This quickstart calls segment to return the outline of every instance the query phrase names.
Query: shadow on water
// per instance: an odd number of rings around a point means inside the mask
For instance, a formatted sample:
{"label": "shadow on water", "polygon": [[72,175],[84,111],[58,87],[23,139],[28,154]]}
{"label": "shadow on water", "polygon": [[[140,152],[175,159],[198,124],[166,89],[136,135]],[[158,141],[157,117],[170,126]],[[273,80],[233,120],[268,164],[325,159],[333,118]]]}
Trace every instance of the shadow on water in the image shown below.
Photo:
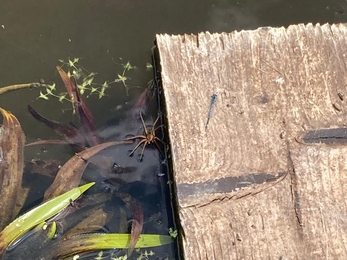
{"label": "shadow on water", "polygon": [[[279,0],[257,1],[197,0],[187,1],[99,0],[51,1],[38,0],[34,1],[2,1],[0,9],[0,86],[38,81],[43,78],[48,84],[56,83],[58,93],[65,91],[55,67],[61,59],[66,60],[80,57],[79,64],[89,71],[96,71],[95,82],[100,83],[99,88],[106,80],[112,82],[124,73],[123,65],[129,62],[138,68],[126,72],[129,93],[121,82],[112,83],[100,100],[97,94],[85,99],[93,113],[100,133],[107,141],[122,140],[130,135],[143,135],[142,122],[129,114],[154,72],[146,68],[146,64],[151,62],[151,49],[156,33],[197,33],[202,31],[219,32],[246,29],[254,29],[261,26],[285,26],[298,23],[335,23],[347,21],[347,5],[346,1],[306,1],[289,1]],[[138,200],[144,210],[144,222],[143,233],[169,234],[167,229],[176,227],[173,221],[168,184],[167,166],[156,147],[152,144],[145,148],[143,162],[138,161],[142,146],[131,157],[127,156],[137,143],[109,149],[103,152],[113,160],[113,173],[106,173],[91,166],[87,168],[84,178],[98,182],[93,190],[116,190],[129,194]],[[60,103],[57,98],[49,97],[49,100],[38,99],[41,90],[27,89],[0,95],[0,107],[10,110],[21,122],[28,143],[39,139],[57,139],[54,131],[39,123],[27,112],[27,104],[31,105],[49,119],[61,122],[77,122],[69,102]],[[68,145],[39,145],[26,148],[25,157],[27,164],[24,177],[24,186],[31,187],[25,208],[29,209],[41,202],[44,192],[53,180],[52,176],[42,174],[35,163],[56,159],[49,167],[55,167],[72,156],[73,152]],[[178,259],[177,250],[173,244],[157,249],[155,256],[144,256],[140,259]],[[151,99],[144,118],[146,125],[152,125],[158,114],[157,100]],[[120,229],[120,215],[125,213],[119,213],[104,225],[104,229],[114,232]],[[122,208],[125,202],[115,199],[111,202]],[[106,206],[110,210],[116,207]],[[28,253],[25,259],[31,259]]]}

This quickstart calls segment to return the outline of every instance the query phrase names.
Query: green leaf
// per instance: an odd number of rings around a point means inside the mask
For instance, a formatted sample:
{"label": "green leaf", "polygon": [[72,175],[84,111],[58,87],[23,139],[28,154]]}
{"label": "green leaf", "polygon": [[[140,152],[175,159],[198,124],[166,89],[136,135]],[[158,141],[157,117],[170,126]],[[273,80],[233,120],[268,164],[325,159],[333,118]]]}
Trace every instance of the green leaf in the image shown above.
{"label": "green leaf", "polygon": [[138,260],[148,260],[150,256],[151,257],[155,255],[155,254],[151,249],[149,252],[146,250],[144,251],[142,251],[140,255],[137,259]]}
{"label": "green leaf", "polygon": [[102,87],[106,88],[110,86],[109,85],[108,81],[105,81],[102,85]]}
{"label": "green leaf", "polygon": [[70,60],[70,58],[68,62],[68,63],[70,67],[74,67],[74,63],[76,62]]}
{"label": "green leaf", "polygon": [[59,101],[62,102],[63,102],[64,98],[65,100],[66,94],[62,94],[60,95],[59,96]]}
{"label": "green leaf", "polygon": [[90,91],[91,94],[98,91],[99,90],[95,87],[92,87]]}
{"label": "green leaf", "polygon": [[94,79],[94,77],[90,77],[90,78],[83,80],[83,83],[87,85],[91,85]]}
{"label": "green leaf", "polygon": [[122,67],[126,70],[131,70],[133,68],[129,61]]}
{"label": "green leaf", "polygon": [[123,82],[125,82],[127,79],[128,78],[122,75],[118,74],[118,79]]}
{"label": "green leaf", "polygon": [[55,221],[53,221],[48,224],[44,222],[43,221],[44,225],[42,227],[43,230],[47,230],[47,238],[49,239],[53,239],[56,234],[57,230],[57,225]]}
{"label": "green leaf", "polygon": [[87,86],[83,84],[81,85],[77,85],[77,86],[79,90],[79,92],[82,96],[85,92],[86,88],[85,86]]}
{"label": "green leaf", "polygon": [[131,65],[129,61],[125,64],[121,64],[123,65],[124,72],[127,71],[132,70],[138,68],[135,66]]}
{"label": "green leaf", "polygon": [[46,95],[51,95],[52,94],[52,90],[50,88],[46,88],[46,93],[47,91]]}
{"label": "green leaf", "polygon": [[176,238],[178,234],[177,230],[175,230],[171,228],[169,228],[169,233],[171,237]]}
{"label": "green leaf", "polygon": [[105,96],[105,92],[104,94],[105,90],[105,89],[103,86],[99,93],[99,99],[100,99]]}
{"label": "green leaf", "polygon": [[[93,251],[111,249],[115,248],[120,249],[124,249],[129,248],[130,234],[114,234],[116,233],[106,234],[95,233],[91,234],[83,234],[71,237],[63,241],[59,246],[58,254],[63,257],[69,255],[69,256],[88,251]],[[144,248],[161,246],[172,243],[174,241],[171,236],[166,235],[150,234],[141,234],[134,248]]]}
{"label": "green leaf", "polygon": [[45,99],[45,100],[49,100],[49,97],[48,99],[47,94],[43,94],[40,90],[40,94],[38,98]]}
{"label": "green leaf", "polygon": [[45,202],[26,213],[22,215],[9,224],[0,234],[0,257],[2,251],[10,244],[28,231],[37,225],[43,222],[52,217],[70,205],[71,201],[75,200],[83,193],[88,189],[96,183],[92,182],[73,189],[63,194]]}
{"label": "green leaf", "polygon": [[52,91],[56,90],[56,85],[54,82],[52,85],[48,85],[48,88]]}

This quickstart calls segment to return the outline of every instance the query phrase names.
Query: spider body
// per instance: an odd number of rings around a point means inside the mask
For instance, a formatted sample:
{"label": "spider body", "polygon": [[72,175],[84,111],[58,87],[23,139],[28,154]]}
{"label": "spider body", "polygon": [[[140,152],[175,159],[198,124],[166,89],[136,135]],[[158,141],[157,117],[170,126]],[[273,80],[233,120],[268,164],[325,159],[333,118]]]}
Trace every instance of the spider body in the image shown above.
{"label": "spider body", "polygon": [[144,150],[146,146],[150,144],[154,144],[162,155],[163,153],[158,144],[157,141],[159,141],[163,143],[163,141],[156,136],[156,130],[163,126],[161,125],[155,128],[155,126],[159,119],[159,115],[153,124],[152,129],[148,130],[144,122],[142,115],[142,113],[140,113],[140,118],[142,122],[144,130],[144,134],[124,139],[126,140],[130,140],[141,139],[141,140],[130,153],[129,156],[133,155],[135,151],[139,148],[142,143],[143,145],[140,157],[140,161],[142,161]]}

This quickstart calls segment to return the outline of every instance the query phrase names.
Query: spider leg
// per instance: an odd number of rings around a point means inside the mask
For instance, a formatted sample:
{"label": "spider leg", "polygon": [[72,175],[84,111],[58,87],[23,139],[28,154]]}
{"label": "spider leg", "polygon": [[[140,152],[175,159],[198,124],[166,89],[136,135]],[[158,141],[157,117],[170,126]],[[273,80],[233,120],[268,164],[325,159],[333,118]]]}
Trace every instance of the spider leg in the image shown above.
{"label": "spider leg", "polygon": [[140,141],[135,147],[129,155],[130,156],[133,154],[142,143],[146,142],[146,139],[144,139]]}
{"label": "spider leg", "polygon": [[153,128],[155,126],[160,117],[159,115],[153,124]]}
{"label": "spider leg", "polygon": [[140,116],[143,126],[146,136],[148,133],[147,128],[144,122],[142,115],[142,113],[140,113]]}
{"label": "spider leg", "polygon": [[155,131],[154,132],[158,129],[164,126],[165,125],[161,125],[157,127],[153,130],[151,131]]}
{"label": "spider leg", "polygon": [[165,145],[165,142],[163,141],[159,138],[155,136],[154,137],[154,141],[157,140],[161,142],[161,143]]}
{"label": "spider leg", "polygon": [[[164,154],[162,150],[160,148],[158,144],[154,139],[153,142],[154,143],[156,147],[163,156],[164,156]],[[157,139],[161,141],[160,139],[156,138]]]}
{"label": "spider leg", "polygon": [[148,143],[148,142],[149,141],[145,140],[142,141],[146,141],[145,142],[142,149],[140,157],[140,163],[142,161],[144,150],[146,146]]}
{"label": "spider leg", "polygon": [[145,149],[148,144],[154,143],[156,147],[162,155],[164,155],[163,151],[161,149],[156,140],[160,141],[161,143],[165,145],[165,144],[162,140],[155,136],[155,131],[164,126],[162,125],[155,127],[155,126],[160,118],[160,116],[157,117],[150,131],[148,130],[146,126],[141,112],[140,116],[144,131],[144,135],[140,135],[124,139],[125,140],[143,139],[135,146],[135,148],[130,152],[129,156],[133,155],[136,150],[138,149],[141,144],[143,144],[142,150],[140,156],[140,161],[142,161]]}
{"label": "spider leg", "polygon": [[137,136],[131,137],[124,139],[124,141],[138,139],[138,138],[145,139],[146,137],[142,135]]}

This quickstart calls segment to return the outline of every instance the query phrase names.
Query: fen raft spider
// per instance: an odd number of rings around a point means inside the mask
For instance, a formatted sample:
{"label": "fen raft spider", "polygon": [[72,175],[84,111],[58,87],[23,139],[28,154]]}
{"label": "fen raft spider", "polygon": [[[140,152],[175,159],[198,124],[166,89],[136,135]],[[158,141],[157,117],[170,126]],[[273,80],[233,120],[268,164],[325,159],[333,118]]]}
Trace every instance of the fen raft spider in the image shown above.
{"label": "fen raft spider", "polygon": [[142,161],[144,150],[146,146],[153,143],[162,155],[163,153],[158,144],[157,141],[159,141],[164,144],[164,142],[156,136],[156,130],[163,126],[164,125],[161,125],[155,128],[155,126],[158,121],[160,117],[158,116],[150,130],[148,130],[144,122],[142,115],[142,113],[140,113],[140,117],[143,125],[144,131],[144,135],[140,135],[124,139],[125,140],[129,140],[142,139],[135,147],[130,153],[129,156],[132,156],[137,149],[138,149],[141,144],[143,144],[143,146],[139,160]]}

